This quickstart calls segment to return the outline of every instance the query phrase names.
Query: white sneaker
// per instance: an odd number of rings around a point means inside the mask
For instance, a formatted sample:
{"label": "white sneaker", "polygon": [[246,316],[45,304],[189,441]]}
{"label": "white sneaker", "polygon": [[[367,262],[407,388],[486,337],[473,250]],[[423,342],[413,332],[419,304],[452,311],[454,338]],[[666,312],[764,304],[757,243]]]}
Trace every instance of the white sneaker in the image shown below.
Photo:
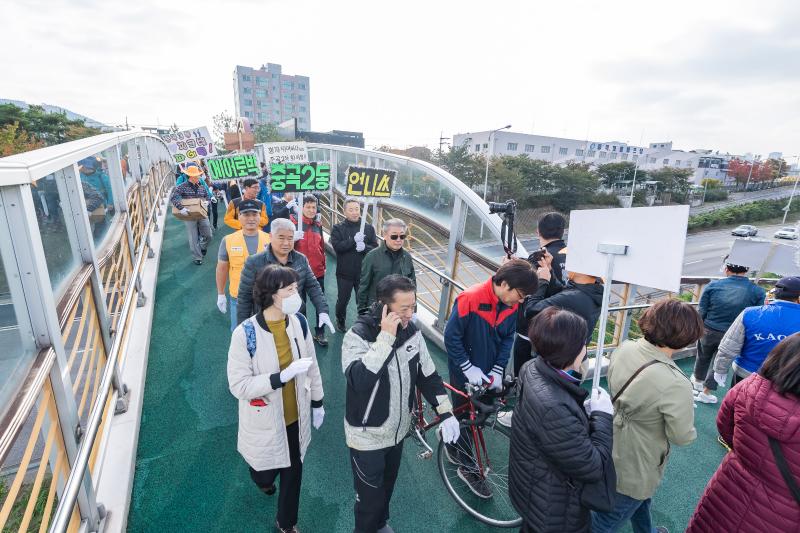
{"label": "white sneaker", "polygon": [[699,392],[695,398],[696,401],[703,403],[712,404],[716,404],[718,400],[717,397],[711,394],[707,394],[703,392]]}
{"label": "white sneaker", "polygon": [[703,381],[701,381],[697,380],[693,374],[690,380],[691,380],[692,386],[695,391],[701,392],[704,390],[705,386]]}
{"label": "white sneaker", "polygon": [[512,424],[513,411],[505,411],[501,412],[497,412],[496,419],[499,424],[507,428],[510,428]]}

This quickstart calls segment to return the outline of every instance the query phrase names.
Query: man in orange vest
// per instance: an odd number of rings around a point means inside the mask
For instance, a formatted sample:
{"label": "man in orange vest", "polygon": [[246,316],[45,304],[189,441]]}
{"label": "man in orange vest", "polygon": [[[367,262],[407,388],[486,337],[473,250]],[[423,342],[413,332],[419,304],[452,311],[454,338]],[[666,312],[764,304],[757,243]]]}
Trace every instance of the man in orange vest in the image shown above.
{"label": "man in orange vest", "polygon": [[232,332],[238,324],[236,319],[238,292],[241,272],[248,256],[256,254],[265,250],[270,242],[270,235],[259,230],[259,226],[263,205],[261,201],[250,199],[242,199],[238,204],[238,220],[242,225],[242,229],[224,237],[220,245],[216,270],[217,298],[217,307],[222,314],[226,313],[228,300],[225,295],[225,284],[229,282],[231,328]]}

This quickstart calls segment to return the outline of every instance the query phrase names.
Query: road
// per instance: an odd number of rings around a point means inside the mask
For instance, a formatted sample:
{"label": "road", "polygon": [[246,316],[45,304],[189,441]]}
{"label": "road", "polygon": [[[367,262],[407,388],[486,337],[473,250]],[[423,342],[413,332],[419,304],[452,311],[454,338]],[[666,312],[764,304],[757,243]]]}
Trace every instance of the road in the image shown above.
{"label": "road", "polygon": [[793,187],[788,185],[782,187],[757,191],[752,191],[747,193],[741,192],[730,193],[728,200],[717,202],[710,202],[690,209],[690,215],[696,215],[735,205],[739,205],[759,200],[770,199],[787,198],[791,195]]}

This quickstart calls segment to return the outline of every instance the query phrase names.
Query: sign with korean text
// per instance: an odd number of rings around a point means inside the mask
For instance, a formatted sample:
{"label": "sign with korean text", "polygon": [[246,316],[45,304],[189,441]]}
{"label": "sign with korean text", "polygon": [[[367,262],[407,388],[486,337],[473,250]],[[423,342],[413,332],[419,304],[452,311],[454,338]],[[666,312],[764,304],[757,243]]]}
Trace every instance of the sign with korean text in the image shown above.
{"label": "sign with korean text", "polygon": [[251,153],[236,154],[218,158],[207,159],[206,163],[213,179],[232,179],[250,177],[259,177],[261,174],[258,161],[255,155]]}
{"label": "sign with korean text", "polygon": [[307,145],[305,141],[294,141],[290,142],[285,142],[263,143],[263,150],[264,157],[267,164],[278,163],[305,163],[309,161],[308,156]]}
{"label": "sign with korean text", "polygon": [[273,163],[270,167],[270,191],[275,192],[302,192],[325,191],[329,190],[331,184],[330,180],[331,170],[330,164],[324,163],[310,162],[312,163]]}
{"label": "sign with korean text", "polygon": [[389,198],[392,193],[397,171],[385,169],[350,166],[347,171],[347,176],[346,195],[356,197]]}
{"label": "sign with korean text", "polygon": [[217,155],[217,151],[212,141],[209,133],[207,127],[200,127],[188,130],[176,132],[172,132],[160,135],[161,139],[167,144],[170,151],[174,158],[176,163],[182,163],[192,160],[198,160]]}

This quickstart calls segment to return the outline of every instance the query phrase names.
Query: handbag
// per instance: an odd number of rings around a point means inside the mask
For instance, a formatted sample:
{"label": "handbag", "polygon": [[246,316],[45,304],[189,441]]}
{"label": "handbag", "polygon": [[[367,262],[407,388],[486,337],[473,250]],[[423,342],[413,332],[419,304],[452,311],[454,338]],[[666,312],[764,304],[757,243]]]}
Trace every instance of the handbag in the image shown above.
{"label": "handbag", "polygon": [[769,443],[778,468],[785,482],[793,496],[796,502],[800,505],[800,488],[798,485],[791,472],[777,440],[771,437],[768,437]]}

